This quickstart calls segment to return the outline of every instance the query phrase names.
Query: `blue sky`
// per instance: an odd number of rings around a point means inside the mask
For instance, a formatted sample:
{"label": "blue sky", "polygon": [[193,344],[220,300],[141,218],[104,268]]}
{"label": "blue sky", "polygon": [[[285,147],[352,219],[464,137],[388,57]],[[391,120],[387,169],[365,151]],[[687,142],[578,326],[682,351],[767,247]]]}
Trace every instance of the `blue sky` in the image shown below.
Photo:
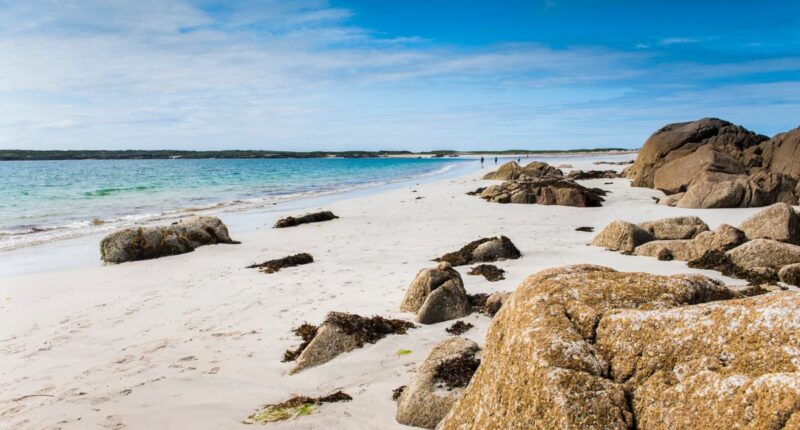
{"label": "blue sky", "polygon": [[666,123],[716,115],[768,135],[800,126],[800,2],[780,1],[629,1],[625,0],[463,1],[193,1],[33,0],[24,2],[0,0],[0,148],[45,149],[278,149],[283,150],[412,149],[567,149],[597,147],[639,147],[649,134]]}

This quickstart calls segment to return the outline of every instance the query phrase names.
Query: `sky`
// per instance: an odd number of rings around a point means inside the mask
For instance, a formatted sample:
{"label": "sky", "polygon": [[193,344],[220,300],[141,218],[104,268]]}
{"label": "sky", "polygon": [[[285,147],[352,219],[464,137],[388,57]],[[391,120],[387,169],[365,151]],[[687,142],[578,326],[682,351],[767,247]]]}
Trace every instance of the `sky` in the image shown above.
{"label": "sky", "polygon": [[0,149],[226,149],[303,150],[564,149],[611,147],[637,148],[656,130],[667,123],[720,117],[768,136],[800,126],[800,1],[567,0],[515,1],[273,0],[254,1],[114,0],[0,0]]}

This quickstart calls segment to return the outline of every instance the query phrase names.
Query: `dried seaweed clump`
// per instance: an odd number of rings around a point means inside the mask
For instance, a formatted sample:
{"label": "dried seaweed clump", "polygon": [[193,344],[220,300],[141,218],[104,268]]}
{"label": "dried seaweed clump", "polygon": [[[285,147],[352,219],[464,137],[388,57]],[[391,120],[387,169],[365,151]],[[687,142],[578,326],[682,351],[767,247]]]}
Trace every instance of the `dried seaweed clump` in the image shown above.
{"label": "dried seaweed clump", "polygon": [[326,396],[314,398],[305,396],[296,396],[284,402],[273,405],[265,405],[258,411],[249,417],[244,422],[248,424],[257,423],[266,423],[287,420],[302,416],[311,414],[316,408],[325,403],[332,403],[352,400],[351,396],[341,391],[338,391],[334,393]]}
{"label": "dried seaweed clump", "polygon": [[589,233],[594,232],[594,227],[588,226],[586,226],[576,227],[575,231],[583,232],[587,232]]}
{"label": "dried seaweed clump", "polygon": [[402,385],[392,391],[392,400],[397,401],[400,397],[407,387],[406,385]]}
{"label": "dried seaweed clump", "polygon": [[274,224],[273,228],[280,228],[291,227],[303,224],[333,220],[340,218],[329,211],[323,211],[319,212],[311,213],[298,217],[294,217],[290,216],[280,219]]}
{"label": "dried seaweed clump", "polygon": [[330,313],[323,324],[330,324],[335,325],[339,328],[346,334],[354,337],[358,348],[363,347],[365,343],[373,344],[384,337],[391,334],[406,334],[407,330],[417,327],[413,323],[406,321],[395,319],[388,319],[377,315],[372,317],[364,317],[355,314],[337,313]]}
{"label": "dried seaweed clump", "polygon": [[690,268],[713,270],[721,272],[723,275],[746,280],[751,284],[757,285],[762,284],[773,284],[779,281],[777,274],[774,270],[766,269],[762,272],[747,269],[735,264],[726,253],[714,250],[706,251],[701,257],[689,261],[687,264]]}
{"label": "dried seaweed clump", "polygon": [[307,253],[300,253],[298,254],[292,255],[285,257],[247,266],[247,268],[256,268],[265,273],[274,273],[284,268],[312,263],[314,261],[312,256]]}
{"label": "dried seaweed clump", "polygon": [[466,195],[474,196],[477,195],[479,196],[486,188],[487,187],[480,187],[474,191],[467,192]]}
{"label": "dried seaweed clump", "polygon": [[304,322],[302,325],[292,330],[294,334],[302,338],[303,342],[294,350],[290,349],[285,351],[282,362],[288,362],[296,360],[298,357],[308,345],[315,336],[319,327]]}
{"label": "dried seaweed clump", "polygon": [[475,326],[470,323],[466,323],[460,320],[454,323],[449,327],[445,329],[449,334],[454,335],[461,335],[469,330]]}
{"label": "dried seaweed clump", "polygon": [[505,279],[504,275],[505,271],[493,265],[487,264],[481,264],[474,267],[468,272],[468,275],[482,275],[487,280],[493,282]]}
{"label": "dried seaweed clump", "polygon": [[435,376],[435,380],[443,385],[446,389],[451,390],[455,388],[466,387],[482,361],[471,355],[465,355],[446,360],[439,364],[436,370]]}

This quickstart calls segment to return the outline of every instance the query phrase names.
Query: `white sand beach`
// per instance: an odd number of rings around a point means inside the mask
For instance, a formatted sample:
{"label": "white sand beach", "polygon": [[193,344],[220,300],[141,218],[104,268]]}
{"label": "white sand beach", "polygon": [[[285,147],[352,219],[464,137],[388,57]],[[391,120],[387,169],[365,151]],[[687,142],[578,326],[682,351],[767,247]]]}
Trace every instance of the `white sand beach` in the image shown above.
{"label": "white sand beach", "polygon": [[[313,414],[267,427],[300,429],[321,428],[374,429],[408,428],[395,422],[396,405],[391,390],[410,381],[415,368],[434,344],[449,336],[445,330],[452,322],[421,326],[404,335],[393,335],[295,375],[287,375],[292,364],[280,362],[283,352],[301,342],[290,330],[304,322],[319,323],[330,310],[413,320],[413,315],[398,311],[405,290],[420,269],[433,266],[432,259],[476,239],[501,234],[510,238],[523,253],[520,259],[496,263],[506,271],[506,279],[495,283],[466,273],[470,266],[458,267],[468,293],[511,291],[527,276],[544,268],[575,263],[594,263],[622,270],[665,274],[699,272],[737,286],[745,281],[723,278],[717,272],[689,270],[684,262],[629,256],[586,245],[594,234],[575,231],[578,226],[592,226],[598,231],[617,218],[636,222],[677,215],[699,215],[713,228],[723,222],[736,225],[759,208],[705,210],[672,208],[654,204],[655,189],[631,188],[627,179],[580,181],[610,191],[602,208],[497,204],[464,194],[492,182],[479,179],[483,172],[329,202],[319,208],[332,211],[341,219],[283,229],[270,228],[279,215],[298,214],[298,210],[265,214],[257,229],[229,233],[242,244],[206,246],[186,254],[117,265],[100,265],[94,259],[79,267],[0,277],[0,427],[5,429],[166,428],[218,429],[253,428],[242,421],[263,404],[281,402],[296,394],[318,396],[341,390],[353,396],[353,401],[320,406]],[[301,252],[311,253],[316,262],[268,274],[244,267],[250,264]],[[481,344],[491,319],[479,313],[463,318],[476,326],[463,335]],[[620,168],[624,166],[593,166],[589,158],[573,163],[576,169]],[[399,349],[411,350],[410,354],[398,356]]]}

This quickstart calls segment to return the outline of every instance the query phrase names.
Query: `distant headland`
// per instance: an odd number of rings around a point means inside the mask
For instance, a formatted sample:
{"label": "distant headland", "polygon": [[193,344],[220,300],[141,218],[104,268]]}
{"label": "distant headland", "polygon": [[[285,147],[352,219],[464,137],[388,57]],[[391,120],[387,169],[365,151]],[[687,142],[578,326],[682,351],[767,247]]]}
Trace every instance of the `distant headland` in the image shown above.
{"label": "distant headland", "polygon": [[497,151],[470,151],[440,150],[420,152],[383,150],[375,151],[313,151],[307,152],[252,150],[191,151],[179,150],[0,150],[0,161],[49,160],[120,160],[133,159],[137,160],[150,159],[255,159],[278,158],[367,158],[423,156],[436,157],[456,157],[462,155],[515,155],[599,153],[604,152],[627,152],[632,150],[620,148],[596,148],[594,149],[547,150],[527,150],[517,149]]}

